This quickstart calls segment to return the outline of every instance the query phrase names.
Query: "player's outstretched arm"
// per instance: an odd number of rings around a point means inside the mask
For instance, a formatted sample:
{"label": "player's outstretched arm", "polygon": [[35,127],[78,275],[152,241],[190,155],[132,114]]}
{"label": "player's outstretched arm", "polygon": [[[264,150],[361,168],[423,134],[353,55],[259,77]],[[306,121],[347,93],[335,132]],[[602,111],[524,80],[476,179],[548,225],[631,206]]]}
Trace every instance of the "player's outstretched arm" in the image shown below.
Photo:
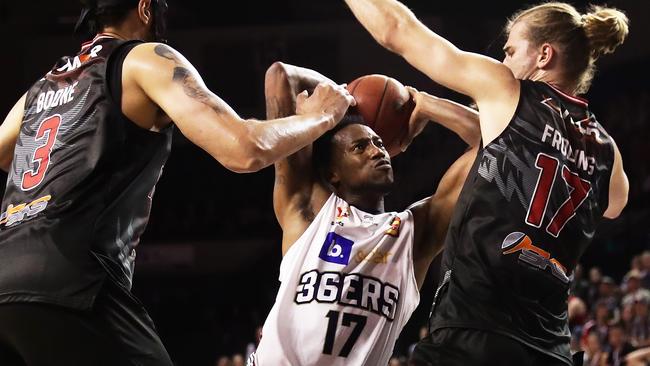
{"label": "player's outstretched arm", "polygon": [[25,93],[13,107],[0,126],[0,170],[8,171],[11,165],[13,158],[15,146],[20,130],[23,118],[26,97]]}
{"label": "player's outstretched arm", "polygon": [[442,251],[447,232],[455,206],[465,181],[476,157],[478,146],[474,146],[453,163],[443,176],[434,195],[413,204],[410,208],[414,216],[415,224],[414,253],[414,265],[417,283],[420,287],[424,281],[429,267],[434,258]]}
{"label": "player's outstretched arm", "polygon": [[295,152],[314,141],[317,137],[331,128],[342,118],[348,107],[354,100],[344,88],[334,85],[330,85],[319,88],[310,98],[314,102],[306,104],[310,107],[301,115],[266,121],[243,119],[221,99],[207,88],[195,68],[179,53],[167,45],[152,43],[135,46],[125,59],[123,80],[130,77],[143,92],[170,117],[188,139],[210,154],[227,168],[237,172],[253,172],[265,167]]}
{"label": "player's outstretched arm", "polygon": [[409,92],[415,103],[415,107],[411,115],[409,122],[409,132],[407,137],[402,143],[401,147],[403,152],[417,135],[419,135],[430,121],[436,122],[457,134],[462,139],[471,147],[478,146],[481,136],[479,124],[479,114],[476,110],[450,100],[434,96],[407,86]]}
{"label": "player's outstretched arm", "polygon": [[414,257],[414,264],[418,285],[422,285],[431,262],[442,249],[453,211],[465,181],[476,156],[480,139],[480,133],[478,127],[478,112],[472,109],[449,100],[439,98],[412,89],[408,90],[415,96],[416,106],[411,124],[417,119],[424,121],[432,120],[448,128],[458,134],[470,147],[464,154],[453,163],[443,176],[434,194],[416,203],[410,207],[415,219]]}
{"label": "player's outstretched arm", "polygon": [[[278,221],[283,230],[283,242],[282,249],[283,255],[290,247],[305,231],[330,194],[317,180],[312,170],[312,145],[310,144],[297,152],[275,163],[274,210]],[[270,66],[265,75],[265,91],[267,118],[272,119],[287,117],[296,114],[297,98],[304,98],[306,92],[312,92],[321,85],[326,84],[336,85],[333,81],[313,70],[277,62]]]}
{"label": "player's outstretched arm", "polygon": [[609,194],[609,203],[607,208],[603,215],[604,217],[612,219],[617,218],[627,204],[629,188],[629,182],[623,167],[622,158],[619,150],[616,144],[614,144],[614,161],[610,179]]}
{"label": "player's outstretched arm", "polygon": [[422,24],[407,7],[395,0],[345,0],[349,7],[360,22],[381,45],[405,58],[409,63],[439,84],[469,96],[476,101],[481,111],[481,131],[484,145],[491,142],[507,125],[515,111],[519,97],[519,83],[509,69],[497,60],[481,55],[463,51]]}

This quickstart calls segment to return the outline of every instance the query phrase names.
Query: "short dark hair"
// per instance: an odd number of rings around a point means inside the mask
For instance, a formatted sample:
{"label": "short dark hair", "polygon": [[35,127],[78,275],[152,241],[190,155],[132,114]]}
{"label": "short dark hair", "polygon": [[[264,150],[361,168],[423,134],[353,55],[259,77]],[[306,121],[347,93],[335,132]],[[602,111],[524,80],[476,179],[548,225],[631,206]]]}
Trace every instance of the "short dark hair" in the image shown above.
{"label": "short dark hair", "polygon": [[332,161],[332,149],[334,136],[340,131],[346,127],[355,124],[366,124],[360,114],[352,107],[339,123],[335,127],[328,131],[320,137],[313,143],[312,154],[312,162],[313,172],[316,178],[321,180],[325,183],[328,183],[327,179]]}
{"label": "short dark hair", "polygon": [[137,7],[138,3],[138,0],[129,0],[104,2],[100,0],[81,0],[81,3],[90,10],[88,18],[87,29],[90,33],[96,33],[100,31],[105,27],[118,25],[125,20],[130,11]]}

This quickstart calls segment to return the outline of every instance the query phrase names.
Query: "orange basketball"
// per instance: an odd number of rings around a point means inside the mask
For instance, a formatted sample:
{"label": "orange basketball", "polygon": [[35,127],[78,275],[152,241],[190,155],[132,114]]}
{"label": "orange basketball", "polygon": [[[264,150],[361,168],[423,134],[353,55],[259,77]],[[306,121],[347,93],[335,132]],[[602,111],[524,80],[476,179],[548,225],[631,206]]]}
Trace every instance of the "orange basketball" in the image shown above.
{"label": "orange basketball", "polygon": [[399,145],[408,133],[408,122],[415,105],[406,87],[395,79],[384,75],[374,74],[360,77],[349,83],[347,88],[357,102],[357,109],[367,125],[373,129],[382,139],[388,151],[393,155],[399,152]]}

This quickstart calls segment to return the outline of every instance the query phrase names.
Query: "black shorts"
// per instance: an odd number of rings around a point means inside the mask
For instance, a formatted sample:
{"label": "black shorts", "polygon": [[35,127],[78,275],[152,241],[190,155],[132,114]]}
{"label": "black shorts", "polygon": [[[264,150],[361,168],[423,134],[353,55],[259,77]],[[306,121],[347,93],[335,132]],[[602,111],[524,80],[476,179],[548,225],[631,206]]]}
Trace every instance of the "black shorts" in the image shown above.
{"label": "black shorts", "polygon": [[417,344],[409,362],[409,366],[452,366],[457,365],[472,366],[566,366],[571,364],[535,350],[509,337],[495,333],[467,328],[443,328],[435,331]]}
{"label": "black shorts", "polygon": [[41,303],[14,303],[0,304],[0,365],[5,366],[137,366],[171,366],[172,363],[156,331],[152,321],[140,303],[129,291],[107,280],[97,297],[92,309],[85,311]]}

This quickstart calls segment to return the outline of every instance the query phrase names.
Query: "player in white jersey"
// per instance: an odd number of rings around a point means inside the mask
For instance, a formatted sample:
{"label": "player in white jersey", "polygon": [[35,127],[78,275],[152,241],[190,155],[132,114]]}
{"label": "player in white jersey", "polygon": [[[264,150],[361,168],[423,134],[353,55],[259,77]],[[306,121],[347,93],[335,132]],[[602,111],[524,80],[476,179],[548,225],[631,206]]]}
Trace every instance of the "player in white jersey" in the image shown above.
{"label": "player in white jersey", "polygon": [[[393,174],[389,155],[378,136],[368,127],[349,118],[308,147],[277,163],[274,193],[275,214],[283,230],[282,252],[284,256],[280,270],[281,285],[274,305],[264,324],[260,345],[248,365],[264,366],[349,365],[387,365],[397,338],[419,302],[419,288],[435,255],[440,252],[452,210],[476,153],[479,138],[478,113],[463,106],[410,89],[417,103],[410,122],[410,134],[403,147],[422,129],[423,123],[432,118],[458,133],[472,148],[454,163],[442,179],[435,194],[413,205],[403,212],[384,212],[384,198],[393,184]],[[313,70],[277,63],[267,71],[266,84],[267,116],[272,117],[288,116],[300,111],[308,92],[297,95],[299,91],[312,89],[320,82],[333,82]]]}

